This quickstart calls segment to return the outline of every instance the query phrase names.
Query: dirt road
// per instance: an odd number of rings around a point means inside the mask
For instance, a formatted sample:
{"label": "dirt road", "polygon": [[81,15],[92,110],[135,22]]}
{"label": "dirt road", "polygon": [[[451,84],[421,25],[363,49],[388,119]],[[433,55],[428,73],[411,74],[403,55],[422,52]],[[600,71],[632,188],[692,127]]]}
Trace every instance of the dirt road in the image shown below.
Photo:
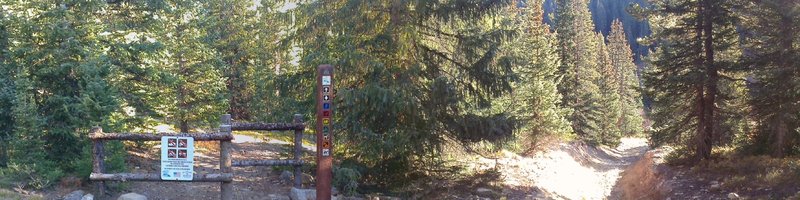
{"label": "dirt road", "polygon": [[547,151],[541,152],[531,156],[520,156],[506,151],[501,159],[490,159],[482,158],[473,167],[484,169],[494,167],[497,163],[499,171],[503,174],[503,184],[513,188],[534,188],[521,194],[506,194],[511,199],[619,199],[619,194],[612,192],[623,171],[640,158],[649,148],[644,138],[623,138],[621,144],[616,148],[600,147],[596,148],[580,143],[567,143],[561,144]]}

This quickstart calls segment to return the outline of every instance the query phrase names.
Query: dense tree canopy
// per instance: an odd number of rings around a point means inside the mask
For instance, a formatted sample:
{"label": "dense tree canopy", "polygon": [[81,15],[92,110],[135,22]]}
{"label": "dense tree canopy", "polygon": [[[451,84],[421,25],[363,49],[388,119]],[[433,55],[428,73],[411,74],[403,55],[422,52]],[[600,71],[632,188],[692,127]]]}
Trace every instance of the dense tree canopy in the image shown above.
{"label": "dense tree canopy", "polygon": [[[316,66],[327,63],[336,66],[335,100],[336,165],[359,175],[362,183],[382,187],[400,186],[427,176],[453,175],[448,151],[476,152],[481,145],[525,151],[537,148],[538,141],[551,138],[612,146],[619,144],[621,136],[648,136],[653,145],[676,145],[681,155],[692,155],[695,161],[712,158],[715,146],[735,147],[742,152],[780,157],[800,155],[800,65],[800,22],[800,6],[796,0],[770,0],[742,2],[731,0],[657,0],[646,3],[638,1],[572,0],[540,1],[505,0],[411,1],[402,0],[262,1],[257,5],[248,0],[206,1],[0,0],[0,176],[0,183],[20,182],[23,187],[44,188],[65,175],[87,176],[90,159],[87,131],[97,125],[109,132],[145,132],[164,124],[182,132],[206,131],[215,128],[221,114],[229,113],[239,121],[285,122],[294,113],[313,116]],[[109,143],[111,170],[124,170],[125,144]],[[642,60],[642,69],[633,63],[650,46],[654,52]],[[626,3],[636,3],[628,9],[643,22],[636,22],[622,11]],[[633,39],[650,30],[646,25],[652,25],[653,34],[633,44]],[[645,109],[642,98],[652,100]]]}

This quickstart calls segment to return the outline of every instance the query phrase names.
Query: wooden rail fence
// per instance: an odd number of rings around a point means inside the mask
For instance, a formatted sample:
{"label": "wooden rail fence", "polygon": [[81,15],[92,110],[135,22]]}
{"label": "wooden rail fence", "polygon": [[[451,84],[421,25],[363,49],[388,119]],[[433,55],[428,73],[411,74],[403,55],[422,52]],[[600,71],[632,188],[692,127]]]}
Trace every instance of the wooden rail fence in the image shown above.
{"label": "wooden rail fence", "polygon": [[[220,182],[220,199],[227,200],[233,199],[233,179],[234,175],[232,167],[258,166],[294,166],[294,187],[300,188],[302,183],[301,165],[307,164],[302,159],[302,136],[305,126],[301,115],[295,114],[292,123],[250,123],[232,122],[230,114],[226,114],[221,116],[221,124],[218,132],[210,133],[104,133],[100,127],[94,127],[90,132],[89,138],[93,141],[93,169],[89,180],[96,181],[100,195],[106,195],[105,181],[162,181],[159,173],[123,173],[105,174],[105,164],[104,145],[106,140],[151,141],[160,141],[162,137],[169,136],[192,137],[196,141],[220,141],[220,173],[204,174],[194,174],[192,182]],[[242,130],[265,131],[294,131],[294,158],[290,160],[247,160],[233,161],[231,154],[233,136],[231,131],[244,131]]]}

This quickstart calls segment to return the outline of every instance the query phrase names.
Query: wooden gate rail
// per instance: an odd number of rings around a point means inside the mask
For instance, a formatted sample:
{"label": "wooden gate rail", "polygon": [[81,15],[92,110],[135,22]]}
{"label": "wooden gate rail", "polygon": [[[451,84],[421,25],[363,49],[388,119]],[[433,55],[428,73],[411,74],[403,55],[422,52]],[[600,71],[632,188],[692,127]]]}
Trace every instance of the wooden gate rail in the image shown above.
{"label": "wooden gate rail", "polygon": [[294,160],[248,160],[234,161],[231,165],[235,167],[256,166],[294,166],[294,187],[299,188],[302,186],[302,173],[301,168],[305,163],[302,159],[302,134],[305,129],[305,125],[301,114],[294,114],[293,123],[244,123],[236,122],[232,123],[231,129],[238,131],[242,130],[263,131],[288,131],[293,130],[295,134],[294,143]]}
{"label": "wooden gate rail", "polygon": [[[100,181],[158,181],[162,181],[160,174],[156,173],[143,174],[139,173],[127,173],[105,174],[97,174],[93,173],[90,177],[91,180]],[[192,182],[229,182],[233,180],[233,174],[229,173],[225,173],[221,174],[194,174],[193,177]]]}
{"label": "wooden gate rail", "polygon": [[[168,136],[191,137],[196,141],[220,141],[220,173],[206,174],[194,174],[192,182],[221,182],[221,190],[220,199],[227,200],[233,199],[233,190],[232,186],[233,176],[232,166],[242,167],[247,166],[294,166],[294,187],[301,188],[301,166],[306,163],[302,160],[302,134],[305,128],[301,114],[294,115],[293,123],[232,123],[230,113],[221,116],[221,124],[218,132],[208,133],[103,133],[101,127],[95,127],[91,129],[89,136],[93,143],[93,169],[89,179],[96,182],[100,195],[105,195],[105,181],[162,181],[159,173],[121,173],[105,174],[104,147],[105,141],[112,140],[145,141],[160,141],[162,137]],[[234,130],[295,131],[294,146],[294,160],[249,160],[233,161],[231,154],[233,135]]]}

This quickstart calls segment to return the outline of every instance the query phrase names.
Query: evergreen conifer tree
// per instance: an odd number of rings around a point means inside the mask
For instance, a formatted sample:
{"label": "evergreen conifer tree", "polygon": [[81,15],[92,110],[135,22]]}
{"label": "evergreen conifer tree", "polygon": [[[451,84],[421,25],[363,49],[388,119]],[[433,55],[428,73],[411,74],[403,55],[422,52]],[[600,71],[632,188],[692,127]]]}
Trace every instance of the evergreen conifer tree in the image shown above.
{"label": "evergreen conifer tree", "polygon": [[762,146],[761,151],[767,152],[776,157],[782,157],[788,155],[792,149],[800,145],[800,134],[797,130],[800,125],[797,113],[800,113],[800,84],[800,44],[800,22],[800,5],[797,1],[785,0],[765,0],[763,1],[748,1],[743,12],[743,23],[749,32],[745,41],[745,47],[748,52],[745,56],[745,62],[753,72],[751,79],[752,97],[751,102],[760,133],[757,143]]}
{"label": "evergreen conifer tree", "polygon": [[671,143],[684,145],[693,151],[694,160],[710,159],[715,131],[719,132],[718,127],[721,118],[716,114],[718,102],[722,100],[719,87],[721,76],[726,79],[725,72],[730,72],[733,66],[732,61],[736,56],[727,51],[734,51],[737,37],[733,23],[734,19],[732,13],[733,2],[726,0],[706,0],[694,1],[672,0],[654,1],[649,12],[650,23],[657,25],[653,27],[654,33],[651,40],[659,42],[660,46],[653,56],[654,68],[647,76],[646,83],[649,96],[653,98],[655,128],[651,140],[657,144]]}
{"label": "evergreen conifer tree", "polygon": [[[508,93],[511,89],[512,68],[511,61],[500,52],[500,46],[514,36],[514,31],[496,28],[497,13],[510,4],[508,0],[418,1],[401,1],[379,0],[373,1],[337,0],[311,2],[292,11],[300,14],[296,39],[302,50],[300,63],[303,68],[288,78],[298,80],[303,87],[294,87],[292,94],[311,100],[316,66],[323,64],[336,65],[335,95],[337,140],[346,145],[348,150],[339,151],[345,159],[350,159],[368,170],[364,177],[374,177],[376,184],[388,186],[399,183],[423,169],[439,167],[443,160],[437,158],[446,142],[450,141],[462,144],[483,141],[499,141],[512,137],[516,121],[505,113],[482,114],[479,110],[490,108],[492,99]],[[303,107],[313,107],[310,102]]]}
{"label": "evergreen conifer tree", "polygon": [[604,120],[600,108],[601,98],[600,89],[597,84],[600,77],[598,67],[596,38],[586,0],[558,0],[557,5],[556,31],[558,38],[561,61],[560,73],[564,76],[559,85],[559,92],[563,95],[562,106],[574,110],[568,118],[572,124],[572,128],[578,136],[592,143],[599,143],[600,127],[600,120]]}
{"label": "evergreen conifer tree", "polygon": [[624,135],[638,134],[643,132],[643,109],[642,98],[640,92],[640,87],[639,79],[636,72],[637,67],[634,63],[631,48],[628,44],[622,22],[616,19],[612,24],[610,33],[608,37],[608,41],[609,55],[616,71],[618,78],[617,86],[620,99],[621,118],[617,123]]}

